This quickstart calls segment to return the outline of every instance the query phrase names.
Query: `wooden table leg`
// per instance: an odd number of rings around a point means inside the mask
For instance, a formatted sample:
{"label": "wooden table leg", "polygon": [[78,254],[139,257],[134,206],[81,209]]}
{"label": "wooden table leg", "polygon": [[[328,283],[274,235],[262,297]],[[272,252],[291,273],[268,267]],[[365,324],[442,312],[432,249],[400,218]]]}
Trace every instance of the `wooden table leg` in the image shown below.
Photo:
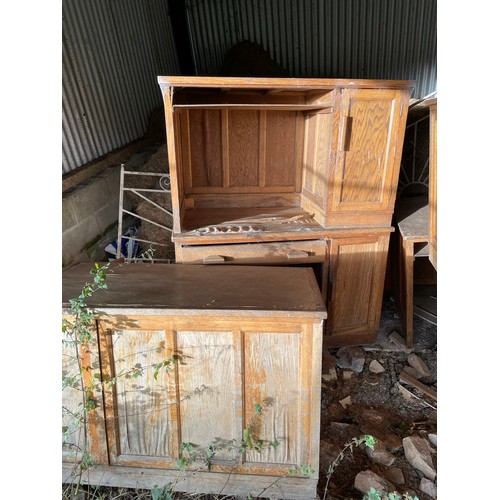
{"label": "wooden table leg", "polygon": [[403,254],[404,276],[405,313],[404,324],[406,339],[406,344],[408,348],[413,348],[413,283],[414,261],[414,246],[413,242],[403,240],[403,246],[402,244]]}

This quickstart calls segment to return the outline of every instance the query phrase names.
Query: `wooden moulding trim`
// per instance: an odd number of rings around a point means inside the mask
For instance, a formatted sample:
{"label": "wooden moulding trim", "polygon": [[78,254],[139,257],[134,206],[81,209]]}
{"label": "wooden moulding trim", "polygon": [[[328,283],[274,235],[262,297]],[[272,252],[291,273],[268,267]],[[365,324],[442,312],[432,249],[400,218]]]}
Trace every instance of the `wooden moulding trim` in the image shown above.
{"label": "wooden moulding trim", "polygon": [[[268,242],[291,241],[299,241],[323,238],[329,238],[333,239],[338,238],[376,236],[393,232],[394,228],[390,226],[385,227],[373,227],[345,228],[339,227],[321,228],[313,231],[301,232],[300,231],[283,233],[261,233],[257,235],[247,236],[244,235],[240,236],[223,234],[215,236],[199,235],[188,235],[181,233],[174,233],[172,236],[172,241],[177,244],[193,245],[242,243],[246,244]],[[217,253],[214,247],[214,254]]]}
{"label": "wooden moulding trim", "polygon": [[374,331],[354,332],[356,331],[343,333],[326,334],[323,338],[323,348],[329,348],[352,345],[371,344],[376,343],[377,336],[377,332],[375,329]]}
{"label": "wooden moulding trim", "polygon": [[225,77],[158,76],[158,83],[163,87],[211,87],[234,88],[279,88],[295,90],[321,89],[328,90],[334,87],[365,88],[411,88],[415,87],[416,82],[407,80],[382,80],[348,79],[280,78]]}
{"label": "wooden moulding trim", "polygon": [[[188,471],[179,474],[179,470],[164,470],[118,466],[94,466],[82,476],[83,482],[89,484],[98,484],[102,486],[108,486],[151,489],[157,485],[171,483],[175,484],[176,491],[183,491],[193,493],[222,493],[226,495],[239,495],[258,494],[269,487],[268,494],[272,494],[276,498],[286,498],[292,500],[312,500],[316,498],[317,479],[302,478],[289,476],[281,478],[274,487],[270,486],[277,480],[276,476],[268,476],[231,473],[220,473],[198,472],[194,474]],[[63,483],[77,482],[78,478],[74,474],[74,464],[62,464],[62,475]]]}
{"label": "wooden moulding trim", "polygon": [[326,319],[327,315],[326,311],[291,311],[268,309],[270,310],[250,309],[246,309],[242,307],[233,310],[229,309],[198,310],[190,309],[170,309],[167,304],[164,306],[160,305],[149,308],[140,307],[132,308],[129,304],[121,306],[117,304],[109,307],[101,308],[96,308],[94,312],[99,320],[99,315],[110,316],[116,315],[125,316],[165,316],[168,311],[168,316],[183,316],[198,317],[198,316],[210,318],[238,317],[242,321],[246,320],[242,313],[246,313],[246,316],[253,321],[257,318],[281,317],[284,318],[295,318],[309,322],[315,320]]}

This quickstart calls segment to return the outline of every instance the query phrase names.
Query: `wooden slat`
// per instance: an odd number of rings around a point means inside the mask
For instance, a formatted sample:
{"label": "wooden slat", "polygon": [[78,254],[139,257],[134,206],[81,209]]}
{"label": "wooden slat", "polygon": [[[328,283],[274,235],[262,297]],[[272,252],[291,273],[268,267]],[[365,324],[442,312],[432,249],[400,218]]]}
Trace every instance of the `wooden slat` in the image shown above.
{"label": "wooden slat", "polygon": [[[316,500],[316,490],[317,480],[313,479],[294,477],[284,477],[278,481],[276,476],[267,476],[251,475],[232,472],[215,474],[203,471],[193,474],[189,471],[181,473],[177,470],[159,470],[120,466],[110,467],[96,466],[87,471],[81,478],[83,483],[138,489],[151,489],[158,485],[175,484],[175,490],[196,494],[202,493],[219,495],[250,496],[256,497],[266,489],[266,494],[276,499],[299,500]],[[75,482],[79,479],[72,474],[71,464],[63,464],[62,475],[64,483]]]}
{"label": "wooden slat", "polygon": [[409,385],[415,388],[435,401],[437,401],[437,392],[432,389],[419,381],[410,375],[403,371],[400,374],[400,381]]}
{"label": "wooden slat", "polygon": [[193,110],[196,109],[200,109],[204,110],[209,109],[236,110],[266,110],[289,111],[302,111],[328,109],[330,108],[326,105],[322,104],[246,104],[240,103],[234,104],[219,103],[215,104],[183,104],[174,105],[174,110],[187,109]]}

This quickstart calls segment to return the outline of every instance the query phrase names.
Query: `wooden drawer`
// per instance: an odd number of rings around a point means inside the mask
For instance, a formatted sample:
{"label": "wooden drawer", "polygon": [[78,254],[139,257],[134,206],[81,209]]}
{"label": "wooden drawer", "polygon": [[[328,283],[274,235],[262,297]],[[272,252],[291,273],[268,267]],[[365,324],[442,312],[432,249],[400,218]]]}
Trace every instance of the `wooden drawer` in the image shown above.
{"label": "wooden drawer", "polygon": [[312,240],[308,241],[275,242],[221,245],[207,245],[183,246],[181,252],[179,261],[183,263],[198,264],[222,264],[226,263],[235,264],[275,264],[320,263],[325,261],[327,257],[326,240]]}

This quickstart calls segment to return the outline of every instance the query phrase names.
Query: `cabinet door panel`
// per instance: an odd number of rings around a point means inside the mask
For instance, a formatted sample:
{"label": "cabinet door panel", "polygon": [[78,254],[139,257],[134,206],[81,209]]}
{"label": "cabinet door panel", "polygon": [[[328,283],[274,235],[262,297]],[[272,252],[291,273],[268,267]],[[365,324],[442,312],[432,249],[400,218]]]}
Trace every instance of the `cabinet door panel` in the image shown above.
{"label": "cabinet door panel", "polygon": [[[245,462],[276,464],[292,464],[305,463],[301,442],[302,430],[300,426],[303,407],[300,370],[291,368],[301,366],[301,333],[244,332],[245,370],[245,418],[247,427],[253,426],[255,433],[261,439],[272,442],[277,439],[280,445],[275,449],[265,449],[261,454],[254,451],[246,453]],[[255,407],[257,403],[264,407],[261,417],[256,416]],[[251,425],[254,418],[255,425]]]}
{"label": "cabinet door panel", "polygon": [[155,467],[161,467],[177,460],[178,443],[176,438],[177,430],[175,415],[177,403],[177,394],[175,388],[175,374],[163,368],[156,373],[155,366],[167,360],[172,351],[167,330],[159,325],[160,320],[135,318],[127,320],[128,325],[100,323],[104,381],[112,377],[116,377],[116,382],[112,387],[106,386],[105,398],[108,441],[111,463],[136,466],[145,464]]}
{"label": "cabinet door panel", "polygon": [[330,296],[328,326],[328,334],[335,336],[340,336],[344,334],[347,340],[351,335],[354,345],[358,335],[376,335],[380,318],[380,309],[383,292],[389,235],[376,238],[356,238],[331,241],[331,270],[332,274]]}
{"label": "cabinet door panel", "polygon": [[[239,443],[241,436],[242,422],[241,399],[241,371],[240,334],[231,332],[183,331],[177,330],[176,335],[177,350],[182,359],[179,369],[179,409],[181,442],[192,443],[204,448],[216,439],[225,442],[235,440]],[[217,461],[234,460],[238,455],[238,450],[223,449],[217,453]]]}
{"label": "cabinet door panel", "polygon": [[[401,146],[398,142],[401,119],[406,107],[402,105],[402,95],[400,91],[388,90],[357,89],[359,90],[343,90],[339,131],[337,143],[337,161],[335,175],[333,205],[333,210],[380,210],[389,208],[395,197],[395,184],[399,171],[399,159]],[[399,137],[401,144],[404,137]]]}

